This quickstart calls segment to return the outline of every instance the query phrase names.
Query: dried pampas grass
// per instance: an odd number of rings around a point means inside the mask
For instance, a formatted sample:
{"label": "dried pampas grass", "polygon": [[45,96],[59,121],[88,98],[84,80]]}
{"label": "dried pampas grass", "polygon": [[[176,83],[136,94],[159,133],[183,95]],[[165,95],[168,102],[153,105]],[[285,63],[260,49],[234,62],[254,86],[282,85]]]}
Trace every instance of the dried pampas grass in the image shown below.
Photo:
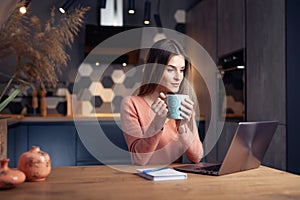
{"label": "dried pampas grass", "polygon": [[55,9],[51,8],[51,17],[46,23],[42,24],[41,20],[36,16],[29,18],[25,15],[21,15],[19,12],[19,7],[25,3],[23,2],[19,2],[12,13],[1,27],[0,30],[0,60],[11,55],[15,55],[17,59],[16,69],[10,79],[15,81],[22,86],[24,82],[30,83],[33,87],[37,84],[43,89],[45,89],[45,84],[55,87],[58,80],[57,76],[62,72],[62,68],[66,66],[69,59],[69,56],[66,51],[66,47],[70,48],[75,36],[79,33],[80,28],[83,24],[84,15],[89,9],[89,7],[78,7],[76,8],[68,14],[62,15],[59,20],[55,20]]}

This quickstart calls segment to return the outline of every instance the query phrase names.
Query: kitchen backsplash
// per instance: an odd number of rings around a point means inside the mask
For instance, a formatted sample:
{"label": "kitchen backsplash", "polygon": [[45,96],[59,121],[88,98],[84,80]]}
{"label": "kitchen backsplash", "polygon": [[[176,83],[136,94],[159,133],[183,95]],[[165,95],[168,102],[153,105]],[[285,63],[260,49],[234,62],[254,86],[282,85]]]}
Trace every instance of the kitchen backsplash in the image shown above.
{"label": "kitchen backsplash", "polygon": [[[46,98],[47,106],[47,114],[58,114],[65,115],[69,113],[68,104],[72,103],[73,108],[71,112],[81,115],[88,115],[96,113],[119,113],[121,101],[123,97],[132,94],[132,89],[138,87],[140,81],[141,73],[136,70],[130,70],[135,67],[128,65],[124,67],[121,64],[111,65],[103,72],[101,72],[101,65],[96,66],[95,64],[85,63],[80,66],[77,75],[76,82],[70,83],[59,83],[57,88],[48,90]],[[32,107],[32,103],[31,89],[29,88],[11,102],[1,113],[6,114],[40,115],[40,97],[38,97],[39,101],[39,106],[35,111]],[[75,84],[78,87],[74,87]]]}
{"label": "kitchen backsplash", "polygon": [[[69,114],[88,115],[99,113],[119,113],[120,109],[120,104],[123,98],[123,97],[134,94],[134,91],[139,87],[142,76],[142,70],[135,70],[137,66],[129,65],[125,67],[119,64],[109,66],[105,71],[101,71],[101,65],[96,66],[95,64],[86,63],[81,65],[78,71],[76,82],[70,83],[59,83],[57,89],[49,89],[46,97],[47,107],[47,115],[56,114],[65,115]],[[243,81],[240,77],[240,73],[233,73],[234,77],[226,78],[224,81],[227,93],[227,113],[234,114],[244,114]],[[32,101],[31,90],[28,89],[10,103],[6,109],[0,113],[11,114],[40,115],[40,106],[35,111],[32,107]],[[73,108],[70,112],[70,105],[71,101]],[[77,88],[73,86],[77,84]]]}

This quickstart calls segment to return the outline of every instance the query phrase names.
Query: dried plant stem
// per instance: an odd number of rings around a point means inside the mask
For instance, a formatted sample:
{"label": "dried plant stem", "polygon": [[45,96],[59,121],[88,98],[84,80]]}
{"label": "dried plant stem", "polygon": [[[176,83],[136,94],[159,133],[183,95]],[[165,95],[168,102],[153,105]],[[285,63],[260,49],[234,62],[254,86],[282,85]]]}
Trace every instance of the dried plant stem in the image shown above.
{"label": "dried plant stem", "polygon": [[14,77],[14,78],[11,76],[13,75],[9,75],[2,72],[0,72],[0,75],[7,78],[12,78],[14,80],[19,82],[23,84],[23,85],[27,85],[32,86],[32,84],[24,80],[20,79],[16,77]]}
{"label": "dried plant stem", "polygon": [[6,93],[10,86],[16,75],[16,71],[10,78],[10,79],[1,93],[0,100],[0,102],[3,97],[5,93]]}

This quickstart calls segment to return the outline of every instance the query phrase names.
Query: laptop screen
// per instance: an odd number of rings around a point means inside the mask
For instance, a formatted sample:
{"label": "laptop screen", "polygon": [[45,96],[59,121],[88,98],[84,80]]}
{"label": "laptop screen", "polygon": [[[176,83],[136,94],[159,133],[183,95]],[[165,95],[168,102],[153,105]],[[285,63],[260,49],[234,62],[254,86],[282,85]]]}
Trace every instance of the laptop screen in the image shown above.
{"label": "laptop screen", "polygon": [[181,171],[197,173],[213,175],[219,175],[228,174],[241,171],[252,169],[259,167],[262,161],[278,125],[278,121],[262,121],[258,122],[240,122],[232,140],[230,146],[220,167],[219,171],[212,171],[211,169],[214,163],[203,163],[181,166],[174,168]]}

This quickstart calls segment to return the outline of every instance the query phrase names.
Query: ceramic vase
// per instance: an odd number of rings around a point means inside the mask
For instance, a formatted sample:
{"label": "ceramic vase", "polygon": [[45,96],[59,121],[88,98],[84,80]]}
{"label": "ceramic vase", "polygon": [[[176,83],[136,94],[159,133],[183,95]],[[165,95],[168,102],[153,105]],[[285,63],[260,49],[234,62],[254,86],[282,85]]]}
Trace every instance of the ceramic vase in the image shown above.
{"label": "ceramic vase", "polygon": [[19,159],[18,165],[18,169],[21,171],[25,173],[27,182],[28,181],[44,181],[50,173],[51,171],[51,163],[49,155],[47,153],[40,150],[40,147],[36,146],[32,146],[30,150],[29,151],[22,154]]}
{"label": "ceramic vase", "polygon": [[25,175],[23,172],[16,169],[11,169],[8,167],[9,159],[2,159],[4,160],[0,160],[0,189],[9,189],[14,187],[24,182],[25,180]]}

